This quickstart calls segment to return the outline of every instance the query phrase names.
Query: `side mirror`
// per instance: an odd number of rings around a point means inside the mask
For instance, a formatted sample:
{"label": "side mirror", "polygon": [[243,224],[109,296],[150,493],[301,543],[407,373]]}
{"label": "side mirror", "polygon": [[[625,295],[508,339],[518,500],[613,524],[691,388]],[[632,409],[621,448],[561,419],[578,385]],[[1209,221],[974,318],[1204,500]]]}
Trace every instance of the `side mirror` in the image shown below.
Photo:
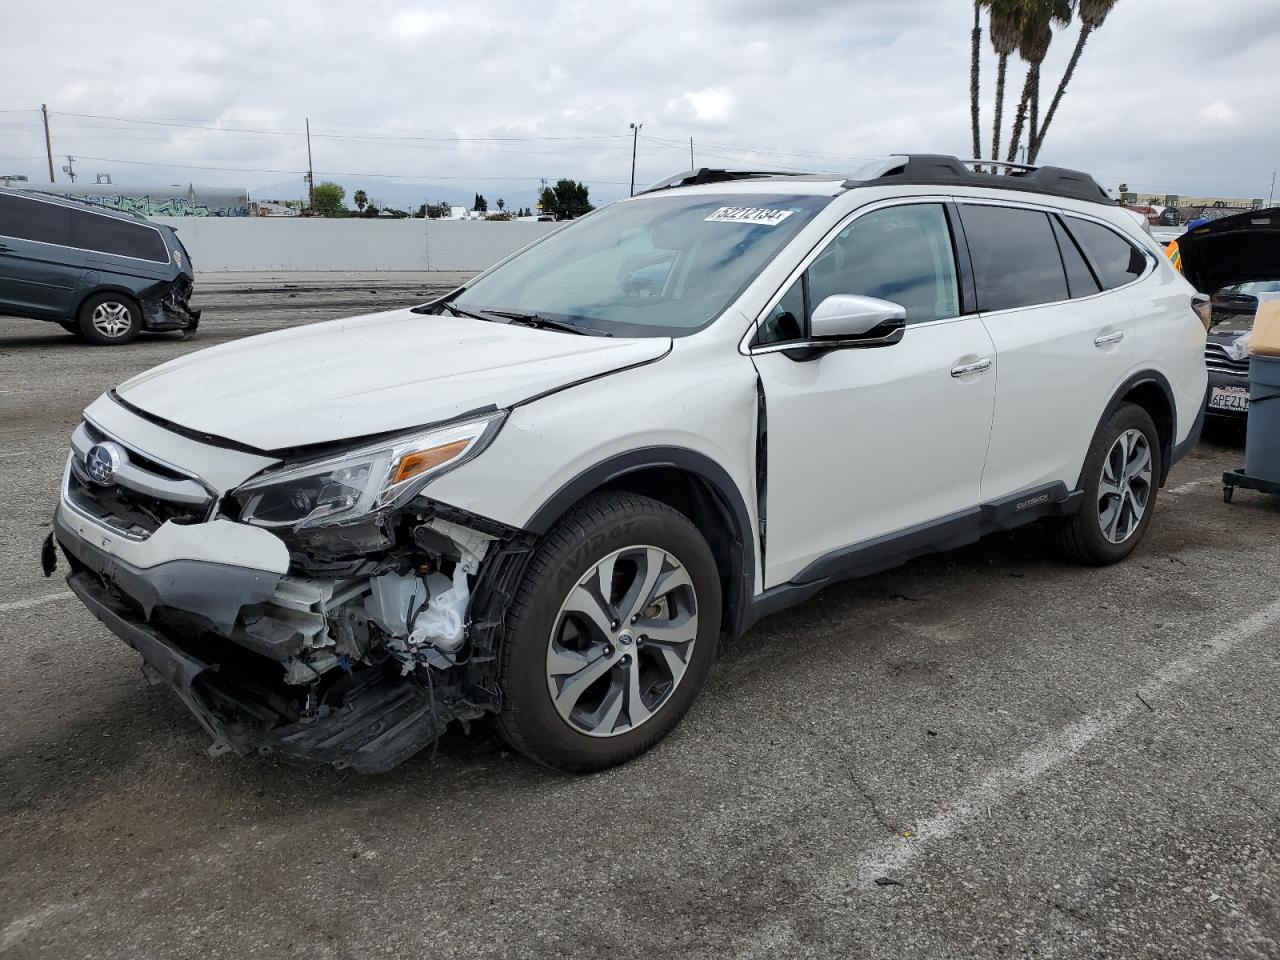
{"label": "side mirror", "polygon": [[904,335],[906,324],[906,311],[903,306],[886,300],[858,295],[832,295],[825,298],[812,313],[810,334],[813,341],[835,347],[867,347],[886,346],[899,342]]}

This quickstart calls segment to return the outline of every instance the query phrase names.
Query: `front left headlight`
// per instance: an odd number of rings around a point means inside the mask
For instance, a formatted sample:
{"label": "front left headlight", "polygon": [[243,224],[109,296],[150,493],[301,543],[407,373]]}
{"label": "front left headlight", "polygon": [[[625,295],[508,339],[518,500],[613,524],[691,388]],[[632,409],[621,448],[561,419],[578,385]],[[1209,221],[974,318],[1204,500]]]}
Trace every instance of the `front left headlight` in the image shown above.
{"label": "front left headlight", "polygon": [[240,505],[240,520],[254,525],[302,529],[348,522],[400,506],[413,497],[432,479],[476,456],[493,440],[505,416],[505,411],[419,434],[396,437],[307,464],[273,469],[240,486],[230,495]]}

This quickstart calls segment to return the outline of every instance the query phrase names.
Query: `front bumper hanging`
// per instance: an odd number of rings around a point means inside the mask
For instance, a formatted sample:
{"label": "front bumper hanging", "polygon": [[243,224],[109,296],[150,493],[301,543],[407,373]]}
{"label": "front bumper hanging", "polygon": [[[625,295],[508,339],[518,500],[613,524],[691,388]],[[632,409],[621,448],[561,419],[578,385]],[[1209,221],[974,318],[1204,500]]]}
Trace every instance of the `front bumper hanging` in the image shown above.
{"label": "front bumper hanging", "polygon": [[146,623],[87,570],[69,575],[67,582],[82,602],[107,628],[141,655],[150,676],[158,678],[180,698],[213,740],[210,752],[277,754],[286,759],[329,764],[363,773],[386,772],[437,739],[448,724],[438,713],[430,685],[401,677],[395,670],[365,670],[357,680],[320,705],[316,716],[281,724],[251,690],[176,645]]}

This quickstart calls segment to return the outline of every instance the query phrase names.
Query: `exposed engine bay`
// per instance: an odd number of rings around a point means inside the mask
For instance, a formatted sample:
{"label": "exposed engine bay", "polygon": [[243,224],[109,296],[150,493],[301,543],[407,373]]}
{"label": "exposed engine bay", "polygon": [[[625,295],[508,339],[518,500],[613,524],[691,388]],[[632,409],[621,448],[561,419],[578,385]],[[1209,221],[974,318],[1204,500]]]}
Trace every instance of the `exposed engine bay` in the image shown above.
{"label": "exposed engine bay", "polygon": [[75,537],[57,537],[73,568],[69,584],[98,618],[142,654],[146,676],[173,688],[215,739],[210,752],[264,753],[374,773],[388,769],[434,741],[454,719],[464,723],[501,708],[496,673],[503,610],[532,547],[532,535],[418,497],[398,511],[369,517],[357,524],[327,527],[321,532],[276,531],[289,548],[290,570],[254,602],[243,603],[230,626],[197,599],[177,600],[160,596],[148,603],[117,563],[105,562]]}

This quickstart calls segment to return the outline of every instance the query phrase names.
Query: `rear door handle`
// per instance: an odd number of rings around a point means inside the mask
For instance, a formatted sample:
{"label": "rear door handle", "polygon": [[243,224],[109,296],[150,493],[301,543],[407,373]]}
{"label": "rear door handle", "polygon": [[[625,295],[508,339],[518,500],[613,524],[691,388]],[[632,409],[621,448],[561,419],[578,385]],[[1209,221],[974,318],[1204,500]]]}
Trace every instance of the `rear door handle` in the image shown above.
{"label": "rear door handle", "polygon": [[1116,331],[1109,334],[1100,335],[1094,339],[1094,344],[1099,347],[1121,342],[1125,335],[1123,331]]}
{"label": "rear door handle", "polygon": [[985,371],[991,367],[992,363],[992,358],[984,358],[973,362],[956,366],[951,369],[951,376],[957,378],[972,374],[980,373]]}

